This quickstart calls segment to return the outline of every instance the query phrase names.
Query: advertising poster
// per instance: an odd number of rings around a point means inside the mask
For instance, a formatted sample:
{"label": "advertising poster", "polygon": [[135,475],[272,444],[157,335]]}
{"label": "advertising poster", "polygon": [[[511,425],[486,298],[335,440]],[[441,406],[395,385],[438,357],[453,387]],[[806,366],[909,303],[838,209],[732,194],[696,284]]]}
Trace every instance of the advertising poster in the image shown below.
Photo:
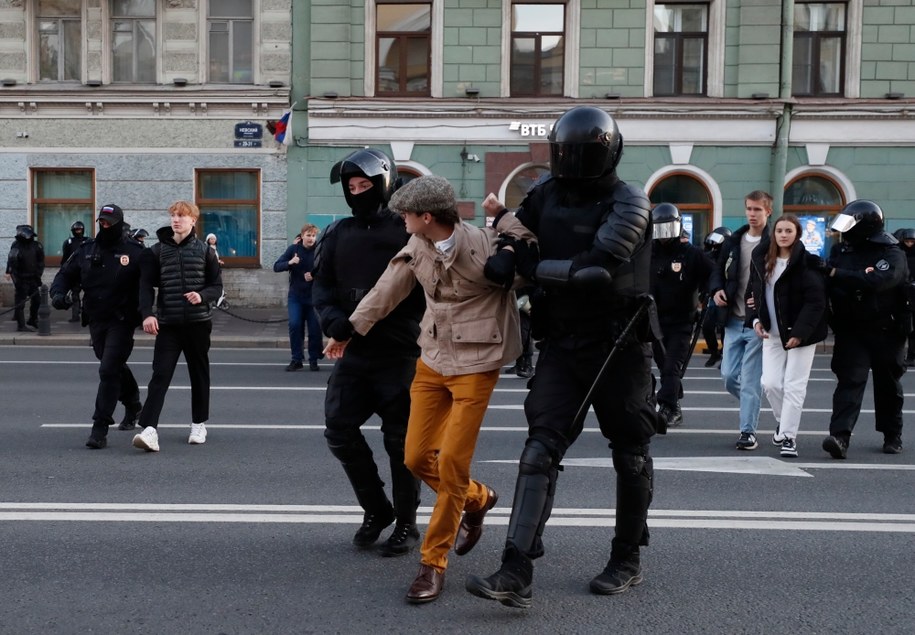
{"label": "advertising poster", "polygon": [[824,253],[826,241],[826,218],[815,216],[798,216],[801,226],[801,241],[809,253],[822,257],[826,256]]}

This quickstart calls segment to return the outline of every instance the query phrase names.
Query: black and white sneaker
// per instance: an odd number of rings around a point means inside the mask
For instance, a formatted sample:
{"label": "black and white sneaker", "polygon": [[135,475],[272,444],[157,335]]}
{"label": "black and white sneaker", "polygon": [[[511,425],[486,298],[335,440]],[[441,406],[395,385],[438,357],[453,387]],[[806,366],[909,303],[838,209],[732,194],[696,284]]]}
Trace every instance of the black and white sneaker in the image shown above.
{"label": "black and white sneaker", "polygon": [[781,444],[780,453],[781,456],[784,457],[794,458],[798,456],[798,452],[795,440],[789,437],[786,437]]}
{"label": "black and white sneaker", "polygon": [[736,443],[736,449],[748,451],[755,450],[758,446],[756,435],[752,433],[741,432],[740,436]]}
{"label": "black and white sneaker", "polygon": [[779,430],[780,426],[777,424],[775,431],[772,438],[772,442],[775,447],[780,447],[786,438],[785,436],[780,434]]}

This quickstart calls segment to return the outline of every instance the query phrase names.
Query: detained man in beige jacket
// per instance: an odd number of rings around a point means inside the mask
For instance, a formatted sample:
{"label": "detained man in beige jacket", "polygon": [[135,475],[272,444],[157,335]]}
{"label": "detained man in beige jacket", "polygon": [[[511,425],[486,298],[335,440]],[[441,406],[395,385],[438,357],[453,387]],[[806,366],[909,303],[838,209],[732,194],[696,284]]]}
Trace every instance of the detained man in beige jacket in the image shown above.
{"label": "detained man in beige jacket", "polygon": [[[513,288],[526,283],[515,275],[515,258],[527,257],[535,250],[534,235],[506,211],[494,219],[492,228],[480,228],[460,221],[452,187],[444,177],[424,176],[409,182],[391,197],[389,208],[401,214],[411,237],[407,245],[393,258],[382,276],[349,318],[356,332],[364,335],[419,284],[425,292],[426,306],[419,338],[421,353],[411,391],[411,407],[406,440],[405,465],[438,494],[421,551],[421,567],[407,594],[407,602],[422,603],[437,599],[443,588],[448,553],[453,544],[458,556],[468,553],[480,538],[484,516],[499,498],[493,489],[470,478],[470,467],[480,427],[502,366],[516,359],[521,352],[519,318]],[[331,340],[324,352],[331,358],[342,357],[347,343]],[[502,206],[488,205],[483,205],[491,214]]]}

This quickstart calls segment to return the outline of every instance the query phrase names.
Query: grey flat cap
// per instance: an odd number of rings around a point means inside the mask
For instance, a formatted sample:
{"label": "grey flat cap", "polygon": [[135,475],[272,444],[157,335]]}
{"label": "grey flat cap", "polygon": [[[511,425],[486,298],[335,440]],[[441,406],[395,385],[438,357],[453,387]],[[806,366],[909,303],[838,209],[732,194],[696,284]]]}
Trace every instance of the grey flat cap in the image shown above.
{"label": "grey flat cap", "polygon": [[410,181],[394,193],[389,202],[389,208],[396,213],[409,212],[418,213],[453,209],[456,205],[454,189],[447,179],[439,176],[427,175]]}

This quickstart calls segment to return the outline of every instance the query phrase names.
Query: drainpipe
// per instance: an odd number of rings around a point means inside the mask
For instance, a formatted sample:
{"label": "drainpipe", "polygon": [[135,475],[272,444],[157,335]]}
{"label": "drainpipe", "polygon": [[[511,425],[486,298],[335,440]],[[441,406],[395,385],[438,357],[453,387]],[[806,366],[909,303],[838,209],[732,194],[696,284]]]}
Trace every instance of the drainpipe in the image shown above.
{"label": "drainpipe", "polygon": [[773,197],[773,215],[777,217],[783,210],[785,180],[792,111],[791,99],[792,95],[794,9],[795,0],[782,0],[782,19],[779,99],[781,100],[782,110],[776,121],[776,135],[771,172],[771,193]]}

